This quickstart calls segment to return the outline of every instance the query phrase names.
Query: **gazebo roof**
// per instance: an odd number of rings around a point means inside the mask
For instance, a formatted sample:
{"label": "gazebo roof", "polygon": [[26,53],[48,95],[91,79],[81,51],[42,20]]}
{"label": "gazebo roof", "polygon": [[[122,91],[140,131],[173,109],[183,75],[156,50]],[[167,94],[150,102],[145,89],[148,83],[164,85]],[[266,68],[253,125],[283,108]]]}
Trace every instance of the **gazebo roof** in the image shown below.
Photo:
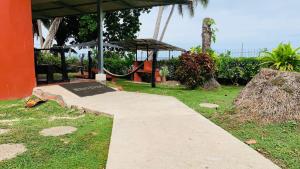
{"label": "gazebo roof", "polygon": [[111,44],[115,44],[127,50],[133,51],[137,50],[141,50],[145,51],[150,50],[156,50],[156,49],[160,51],[181,51],[183,52],[187,50],[168,44],[154,39],[132,39],[134,40],[129,40],[118,42],[114,42]]}
{"label": "gazebo roof", "polygon": [[[33,18],[46,18],[64,16],[78,15],[81,14],[96,13],[97,9],[97,0],[32,0],[32,6]],[[189,0],[102,0],[102,8],[104,12],[109,11],[114,11],[127,9],[140,8],[157,6],[161,6],[175,4],[184,4],[189,2]]]}

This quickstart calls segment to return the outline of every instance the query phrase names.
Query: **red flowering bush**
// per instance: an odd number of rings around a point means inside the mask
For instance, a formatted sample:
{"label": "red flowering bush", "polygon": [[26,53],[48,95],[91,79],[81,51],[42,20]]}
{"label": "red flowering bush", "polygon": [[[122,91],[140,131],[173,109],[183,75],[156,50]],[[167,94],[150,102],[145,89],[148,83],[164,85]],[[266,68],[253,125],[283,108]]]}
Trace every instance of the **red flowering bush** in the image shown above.
{"label": "red flowering bush", "polygon": [[190,89],[194,89],[202,85],[207,81],[212,78],[214,73],[215,69],[214,63],[211,57],[207,54],[200,54],[188,52],[186,52],[179,57],[180,62],[178,67],[176,71],[176,76],[179,81],[188,88]]}

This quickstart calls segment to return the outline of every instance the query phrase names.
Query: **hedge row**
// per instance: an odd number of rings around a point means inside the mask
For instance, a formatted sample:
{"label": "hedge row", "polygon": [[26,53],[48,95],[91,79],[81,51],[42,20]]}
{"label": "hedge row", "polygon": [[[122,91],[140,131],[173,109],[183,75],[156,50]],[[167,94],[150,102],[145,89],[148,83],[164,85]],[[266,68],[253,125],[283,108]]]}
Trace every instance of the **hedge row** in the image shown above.
{"label": "hedge row", "polygon": [[[241,57],[237,58],[231,57],[219,57],[217,62],[216,69],[216,76],[219,82],[223,84],[239,84],[244,85],[248,83],[259,71],[261,68],[261,63],[258,58],[253,57],[249,58]],[[159,61],[157,66],[161,67],[165,65],[168,66],[170,73],[168,80],[177,80],[175,72],[179,65],[179,58],[175,58],[170,60],[164,61]]]}

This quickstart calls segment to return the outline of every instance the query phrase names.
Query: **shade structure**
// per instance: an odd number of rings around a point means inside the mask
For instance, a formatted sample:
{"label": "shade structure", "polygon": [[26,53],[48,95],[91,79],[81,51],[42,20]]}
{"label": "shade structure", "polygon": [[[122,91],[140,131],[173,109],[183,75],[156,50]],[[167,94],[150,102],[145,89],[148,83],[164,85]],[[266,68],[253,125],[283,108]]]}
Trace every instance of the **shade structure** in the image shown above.
{"label": "shade structure", "polygon": [[123,49],[132,51],[139,50],[147,51],[149,50],[168,51],[178,51],[185,52],[185,49],[174,46],[170,44],[168,44],[164,42],[153,39],[132,39],[134,40],[129,40],[117,42],[113,42],[112,44],[114,44],[123,48]]}
{"label": "shade structure", "polygon": [[[93,13],[97,13],[98,17],[98,63],[99,73],[96,77],[96,80],[101,81],[105,79],[104,70],[104,62],[103,55],[104,51],[103,42],[103,21],[105,12],[122,10],[127,9],[144,8],[158,6],[163,6],[175,4],[187,4],[192,0],[32,0],[32,15],[34,19],[41,18],[46,18],[67,16],[78,15]],[[155,68],[155,58],[154,61],[153,68]],[[156,56],[156,49],[153,55]]]}
{"label": "shade structure", "polygon": [[[97,0],[32,0],[32,6],[33,18],[45,18],[63,16],[78,15],[82,14],[95,13],[97,12]],[[189,2],[189,0],[102,0],[101,5],[103,12],[112,11],[122,10],[127,9],[140,8],[158,6],[162,6],[174,4],[184,4]]]}

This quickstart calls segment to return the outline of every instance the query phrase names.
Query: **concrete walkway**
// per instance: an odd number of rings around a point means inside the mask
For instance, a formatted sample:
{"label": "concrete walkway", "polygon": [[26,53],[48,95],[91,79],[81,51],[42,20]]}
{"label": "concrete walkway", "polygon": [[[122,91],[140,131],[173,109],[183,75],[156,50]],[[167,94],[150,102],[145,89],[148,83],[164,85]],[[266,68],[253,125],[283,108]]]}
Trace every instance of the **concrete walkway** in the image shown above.
{"label": "concrete walkway", "polygon": [[254,150],[240,141],[224,130],[211,122],[173,97],[162,96],[138,93],[124,92],[116,92],[81,98],[73,94],[59,86],[48,86],[35,89],[54,94],[61,95],[68,106],[73,105],[107,113],[114,116],[114,123],[107,165],[107,169],[272,169],[279,168],[270,161]]}

